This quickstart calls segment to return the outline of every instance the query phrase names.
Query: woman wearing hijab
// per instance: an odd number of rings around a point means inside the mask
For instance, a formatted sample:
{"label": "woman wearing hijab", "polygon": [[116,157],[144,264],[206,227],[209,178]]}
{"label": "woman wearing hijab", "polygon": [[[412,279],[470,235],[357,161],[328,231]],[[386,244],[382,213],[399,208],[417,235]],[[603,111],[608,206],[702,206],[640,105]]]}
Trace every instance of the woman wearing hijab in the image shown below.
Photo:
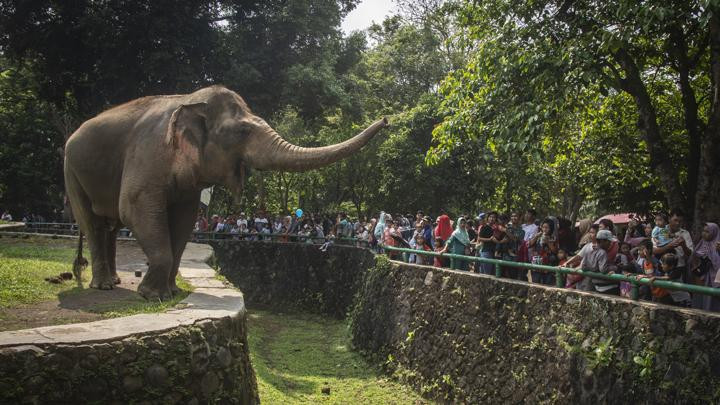
{"label": "woman wearing hijab", "polygon": [[435,229],[434,236],[437,239],[441,239],[445,243],[450,237],[453,232],[449,216],[444,213],[437,218],[437,225]]}
{"label": "woman wearing hijab", "polygon": [[[695,245],[695,249],[691,258],[692,267],[693,269],[692,273],[697,284],[703,285],[716,288],[720,287],[720,282],[718,269],[720,269],[720,254],[718,251],[718,242],[720,242],[720,229],[717,224],[709,222],[705,224],[700,240]],[[699,294],[695,294],[693,298],[693,307],[713,311],[720,311],[720,299],[713,297]]]}
{"label": "woman wearing hijab", "polygon": [[578,247],[581,248],[586,244],[592,242],[592,236],[589,232],[593,223],[592,219],[586,219],[579,220],[578,229],[578,233],[580,236],[578,242]]}
{"label": "woman wearing hijab", "polygon": [[[382,211],[379,216],[379,218],[375,226],[373,231],[373,235],[378,245],[382,245],[384,242],[384,236],[386,224],[386,215],[384,211]],[[379,247],[379,252],[382,253],[382,249],[383,248]]]}
{"label": "woman wearing hijab", "polygon": [[[440,252],[444,253],[448,251],[453,254],[462,255],[466,255],[466,250],[470,245],[470,240],[466,228],[466,220],[462,217],[460,217],[457,222],[457,227],[447,240],[444,249]],[[468,271],[468,263],[466,260],[454,259],[451,262],[451,268],[457,270],[461,270]]]}

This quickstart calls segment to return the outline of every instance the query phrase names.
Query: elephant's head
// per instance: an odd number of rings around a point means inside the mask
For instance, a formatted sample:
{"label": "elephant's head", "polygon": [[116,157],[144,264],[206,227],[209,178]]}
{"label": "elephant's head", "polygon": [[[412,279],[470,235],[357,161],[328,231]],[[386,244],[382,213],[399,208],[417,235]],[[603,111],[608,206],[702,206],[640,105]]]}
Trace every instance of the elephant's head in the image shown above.
{"label": "elephant's head", "polygon": [[287,142],[261,118],[253,114],[242,98],[235,93],[222,87],[214,86],[197,91],[190,95],[173,112],[168,125],[167,142],[174,146],[176,157],[173,171],[176,178],[196,188],[212,184],[224,184],[236,193],[241,190],[246,167],[263,170],[304,171],[325,166],[349,156],[356,152],[371,140],[380,130],[388,125],[386,118],[379,120],[354,137],[338,144],[314,148],[300,147]]}

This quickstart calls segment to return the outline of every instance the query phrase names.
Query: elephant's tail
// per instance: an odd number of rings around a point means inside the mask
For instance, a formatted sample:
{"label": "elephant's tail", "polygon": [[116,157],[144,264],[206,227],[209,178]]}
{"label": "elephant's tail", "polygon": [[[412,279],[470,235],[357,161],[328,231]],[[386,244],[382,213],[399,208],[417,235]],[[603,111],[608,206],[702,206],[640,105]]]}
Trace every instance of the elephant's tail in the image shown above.
{"label": "elephant's tail", "polygon": [[82,256],[83,248],[83,235],[82,231],[79,231],[79,237],[78,242],[77,255],[74,261],[73,266],[72,272],[77,282],[78,287],[82,287],[82,272],[88,265],[88,261]]}

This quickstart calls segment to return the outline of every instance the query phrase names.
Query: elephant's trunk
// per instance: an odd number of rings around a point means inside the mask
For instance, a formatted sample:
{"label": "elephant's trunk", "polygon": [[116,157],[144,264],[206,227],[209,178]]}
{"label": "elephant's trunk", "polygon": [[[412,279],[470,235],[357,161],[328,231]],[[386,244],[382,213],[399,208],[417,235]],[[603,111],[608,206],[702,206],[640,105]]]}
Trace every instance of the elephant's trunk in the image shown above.
{"label": "elephant's trunk", "polygon": [[325,147],[309,148],[294,145],[286,141],[273,129],[265,123],[259,132],[251,134],[252,138],[245,150],[243,160],[250,167],[262,170],[303,171],[323,167],[349,156],[356,152],[370,141],[380,130],[388,125],[387,118],[377,121],[356,136],[343,142]]}

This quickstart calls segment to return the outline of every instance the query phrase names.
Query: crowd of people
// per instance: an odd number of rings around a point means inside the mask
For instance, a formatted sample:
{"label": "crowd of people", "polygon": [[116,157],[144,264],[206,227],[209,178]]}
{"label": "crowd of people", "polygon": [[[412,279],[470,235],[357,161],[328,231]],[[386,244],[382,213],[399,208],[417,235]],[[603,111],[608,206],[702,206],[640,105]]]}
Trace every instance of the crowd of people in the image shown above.
{"label": "crowd of people", "polygon": [[[383,212],[376,218],[351,220],[345,212],[335,215],[308,214],[300,217],[296,214],[272,217],[260,210],[252,219],[243,213],[225,218],[214,215],[208,220],[200,212],[195,228],[197,232],[212,232],[256,240],[269,239],[271,234],[288,241],[290,237],[323,244],[323,250],[340,238],[352,238],[394,258],[413,263],[495,275],[495,264],[443,257],[447,253],[508,261],[574,268],[605,274],[621,274],[650,282],[640,283],[639,298],[674,305],[720,311],[720,300],[709,296],[661,288],[653,284],[655,280],[665,280],[717,288],[720,284],[720,230],[716,223],[706,223],[700,235],[694,239],[684,227],[684,216],[681,212],[659,213],[646,222],[634,217],[622,230],[607,218],[594,223],[591,219],[584,219],[575,224],[566,219],[552,216],[538,220],[536,211],[529,209],[522,213],[503,214],[495,212],[482,213],[476,216],[462,215],[453,220],[443,211],[434,219],[420,211],[415,214],[393,215]],[[631,297],[632,283],[568,274],[563,282],[566,288]],[[510,266],[501,266],[502,276],[548,285],[556,285],[555,272],[535,270],[529,271]],[[420,253],[402,253],[384,248],[390,246],[438,253],[438,255],[424,255]]]}

